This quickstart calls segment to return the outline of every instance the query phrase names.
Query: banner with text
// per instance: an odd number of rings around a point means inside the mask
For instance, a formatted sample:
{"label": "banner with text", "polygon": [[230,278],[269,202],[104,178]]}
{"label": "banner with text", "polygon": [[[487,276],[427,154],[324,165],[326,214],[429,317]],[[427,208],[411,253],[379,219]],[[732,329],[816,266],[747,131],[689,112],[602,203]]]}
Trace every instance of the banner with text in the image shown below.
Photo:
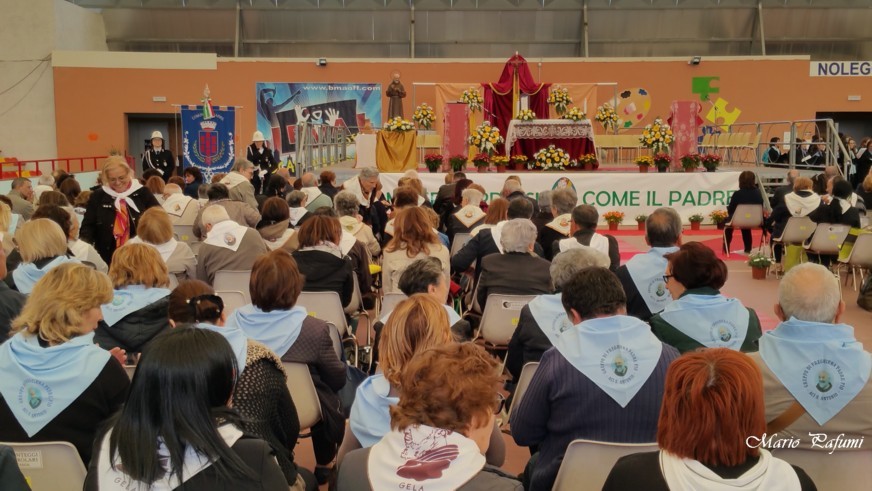
{"label": "banner with text", "polygon": [[[726,209],[731,196],[738,188],[739,172],[653,173],[625,173],[596,172],[592,173],[520,173],[524,189],[530,197],[538,198],[538,192],[569,187],[575,190],[579,198],[578,204],[588,204],[597,208],[601,215],[608,211],[620,211],[625,213],[624,224],[632,224],[637,215],[649,214],[659,207],[670,207],[676,209],[686,223],[691,215],[700,214],[705,217],[705,222],[710,222],[709,213],[718,209]],[[486,202],[499,196],[507,174],[493,173],[468,173],[468,177],[487,190]],[[433,200],[440,186],[444,184],[445,173],[420,173],[419,177]],[[390,198],[402,173],[381,173],[380,178],[385,194]]]}
{"label": "banner with text", "polygon": [[201,169],[207,183],[213,174],[229,172],[235,158],[234,144],[235,130],[235,108],[229,107],[214,106],[214,118],[204,119],[202,106],[182,106],[181,111],[183,142],[183,164],[185,168],[192,166]]}
{"label": "banner with text", "polygon": [[[296,137],[293,127],[299,122],[306,121],[312,123],[346,127],[353,136],[368,123],[373,127],[380,127],[382,123],[381,110],[381,84],[371,83],[333,83],[321,82],[299,83],[274,83],[258,82],[256,86],[257,104],[257,129],[262,132],[268,142],[269,148],[275,149],[281,156],[294,155],[296,151]],[[316,143],[319,135],[313,134]]]}

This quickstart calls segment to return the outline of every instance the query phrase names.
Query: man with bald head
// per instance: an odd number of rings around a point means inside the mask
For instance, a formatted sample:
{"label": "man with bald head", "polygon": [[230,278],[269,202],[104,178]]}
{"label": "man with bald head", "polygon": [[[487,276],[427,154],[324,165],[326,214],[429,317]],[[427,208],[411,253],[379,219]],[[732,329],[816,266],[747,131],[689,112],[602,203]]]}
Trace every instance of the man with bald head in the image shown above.
{"label": "man with bald head", "polygon": [[845,310],[837,278],[826,268],[818,264],[804,263],[791,269],[780,282],[775,314],[782,322],[773,330],[765,333],[759,340],[759,352],[749,354],[762,370],[768,435],[778,432],[780,438],[798,438],[802,447],[823,448],[821,442],[815,447],[813,435],[820,434],[831,439],[838,436],[847,441],[872,437],[872,385],[869,378],[872,373],[872,357],[856,339],[853,327],[839,322]]}
{"label": "man with bald head", "polygon": [[324,207],[333,207],[333,201],[327,194],[323,193],[318,186],[318,182],[316,176],[310,172],[306,172],[300,177],[301,183],[301,191],[307,195],[307,198],[305,207],[309,212],[313,212],[319,208]]}
{"label": "man with bald head", "polygon": [[663,310],[672,300],[663,278],[667,264],[664,255],[676,252],[681,243],[682,221],[678,213],[673,208],[659,208],[649,215],[646,221],[645,241],[652,248],[646,253],[636,255],[618,269],[617,275],[627,296],[627,314],[647,322],[655,314]]}
{"label": "man with bald head", "polygon": [[184,195],[182,188],[176,184],[166,184],[164,191],[164,201],[162,204],[163,209],[167,212],[172,223],[176,225],[192,226],[197,216],[199,209],[199,203],[188,196]]}

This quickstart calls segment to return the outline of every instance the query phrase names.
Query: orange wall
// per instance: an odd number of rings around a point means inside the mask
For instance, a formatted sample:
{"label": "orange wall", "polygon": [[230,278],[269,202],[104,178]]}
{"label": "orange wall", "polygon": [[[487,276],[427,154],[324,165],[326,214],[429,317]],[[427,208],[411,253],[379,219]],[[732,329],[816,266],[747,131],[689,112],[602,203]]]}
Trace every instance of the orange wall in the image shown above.
{"label": "orange wall", "polygon": [[[425,62],[409,60],[366,62],[353,61],[339,62],[331,60],[327,67],[318,67],[311,61],[223,61],[219,59],[216,70],[123,69],[54,67],[54,79],[58,154],[62,156],[104,155],[110,147],[128,148],[125,113],[173,113],[172,104],[197,104],[205,85],[209,85],[214,104],[245,106],[237,116],[240,143],[246,143],[255,128],[256,103],[255,86],[256,82],[377,82],[387,86],[392,70],[400,70],[408,95],[404,102],[407,118],[412,113],[412,82],[466,82],[497,81],[505,61],[491,60],[472,62]],[[671,101],[699,99],[691,90],[692,77],[720,77],[712,84],[721,90],[710,97],[713,101],[719,97],[729,101],[728,111],[738,107],[742,112],[737,122],[812,119],[818,111],[872,111],[872,85],[867,77],[809,77],[809,61],[804,59],[719,59],[705,58],[699,66],[689,66],[686,60],[644,60],[588,61],[546,60],[541,63],[541,80],[556,83],[617,82],[619,90],[642,87],[651,95],[652,107],[642,124],[649,123],[656,115],[667,116]],[[433,87],[419,87],[416,101],[433,103]],[[598,104],[612,98],[612,88],[599,88]],[[534,78],[540,79],[538,61],[528,60]],[[847,101],[848,94],[861,96],[861,102]],[[168,102],[154,103],[152,96],[164,96]],[[387,100],[383,96],[383,115],[387,108]]]}

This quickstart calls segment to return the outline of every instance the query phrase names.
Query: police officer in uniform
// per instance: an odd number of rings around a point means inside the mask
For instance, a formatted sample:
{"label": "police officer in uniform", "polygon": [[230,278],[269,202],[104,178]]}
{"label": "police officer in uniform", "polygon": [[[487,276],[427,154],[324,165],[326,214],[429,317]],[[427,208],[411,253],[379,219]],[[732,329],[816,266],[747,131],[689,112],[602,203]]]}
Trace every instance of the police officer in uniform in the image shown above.
{"label": "police officer in uniform", "polygon": [[252,179],[252,183],[256,193],[261,193],[261,184],[265,187],[270,177],[277,169],[278,165],[271,149],[267,147],[262,131],[255,131],[252,138],[252,143],[247,148],[247,159],[255,165],[257,171]]}
{"label": "police officer in uniform", "polygon": [[154,131],[151,138],[152,148],[147,150],[143,156],[142,164],[143,170],[153,169],[158,170],[161,174],[162,179],[166,182],[173,176],[176,168],[176,163],[171,151],[165,148],[165,141],[160,131]]}

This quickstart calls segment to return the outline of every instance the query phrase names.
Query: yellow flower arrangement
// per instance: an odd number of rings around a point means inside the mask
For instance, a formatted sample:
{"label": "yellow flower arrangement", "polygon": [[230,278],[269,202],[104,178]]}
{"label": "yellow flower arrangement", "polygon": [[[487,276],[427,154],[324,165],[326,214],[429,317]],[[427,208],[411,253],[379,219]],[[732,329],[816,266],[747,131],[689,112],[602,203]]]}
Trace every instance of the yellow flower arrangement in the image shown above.
{"label": "yellow flower arrangement", "polygon": [[652,149],[656,152],[662,152],[667,150],[667,146],[673,143],[674,139],[672,129],[660,118],[655,118],[654,122],[645,126],[639,140],[646,148]]}
{"label": "yellow flower arrangement", "polygon": [[461,96],[460,101],[469,105],[470,110],[474,112],[478,111],[482,109],[483,99],[482,95],[478,91],[475,87],[471,87],[464,91]]}
{"label": "yellow flower arrangement", "polygon": [[587,115],[576,107],[571,107],[561,118],[571,120],[576,122],[587,119]]}
{"label": "yellow flower arrangement", "polygon": [[414,125],[411,121],[405,120],[400,117],[394,117],[387,122],[385,126],[385,130],[391,131],[404,132],[414,130]]}
{"label": "yellow flower arrangement", "polygon": [[522,109],[517,115],[516,119],[523,121],[532,121],[536,119],[536,114],[530,109]]}
{"label": "yellow flower arrangement", "polygon": [[522,154],[515,154],[510,157],[511,161],[521,163],[526,162],[529,160],[527,156]]}
{"label": "yellow flower arrangement", "polygon": [[598,107],[595,117],[596,121],[600,122],[603,127],[608,131],[612,131],[617,126],[618,120],[618,115],[614,108],[609,103],[605,103]]}
{"label": "yellow flower arrangement", "polygon": [[549,146],[538,151],[534,155],[533,161],[528,166],[532,169],[536,169],[548,171],[553,170],[564,170],[566,166],[570,163],[569,155],[566,151],[553,145]]}
{"label": "yellow flower arrangement", "polygon": [[489,160],[495,165],[493,166],[505,166],[507,165],[509,161],[509,157],[507,157],[502,155],[498,155],[493,157]]}
{"label": "yellow flower arrangement", "polygon": [[496,146],[504,141],[498,128],[494,126],[491,126],[490,122],[486,121],[477,127],[468,139],[468,143],[478,148],[481,152],[488,153],[492,153],[496,150]]}
{"label": "yellow flower arrangement", "polygon": [[553,106],[560,117],[566,112],[568,105],[572,103],[573,101],[569,94],[568,88],[563,87],[557,87],[549,92],[547,103]]}
{"label": "yellow flower arrangement", "polygon": [[432,107],[425,103],[423,103],[416,107],[413,117],[413,121],[418,124],[418,126],[426,130],[431,129],[432,124],[435,120],[435,113]]}
{"label": "yellow flower arrangement", "polygon": [[654,159],[650,156],[647,155],[639,157],[635,160],[635,162],[638,166],[642,166],[653,167],[654,165]]}

